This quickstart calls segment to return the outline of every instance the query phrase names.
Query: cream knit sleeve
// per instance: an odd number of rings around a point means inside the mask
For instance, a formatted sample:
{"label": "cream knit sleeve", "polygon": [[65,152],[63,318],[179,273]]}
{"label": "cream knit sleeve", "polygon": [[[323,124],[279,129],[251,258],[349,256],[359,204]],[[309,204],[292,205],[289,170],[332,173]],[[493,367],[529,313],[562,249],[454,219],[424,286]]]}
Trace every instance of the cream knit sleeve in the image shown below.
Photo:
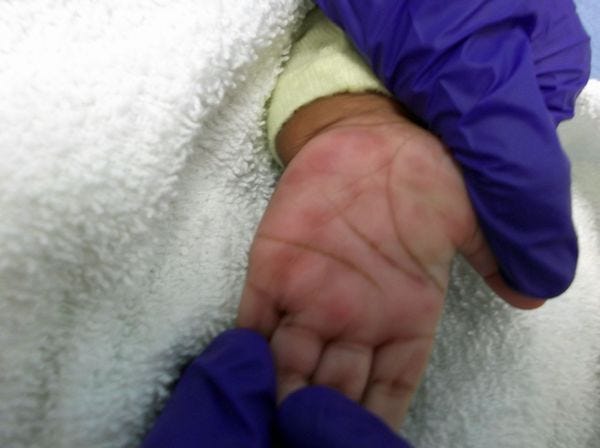
{"label": "cream knit sleeve", "polygon": [[341,29],[327,19],[320,10],[314,9],[306,18],[299,35],[291,50],[290,56],[279,78],[268,105],[267,118],[267,129],[270,149],[276,160],[280,162],[276,152],[275,139],[282,126],[298,108],[318,98],[344,92],[356,92],[373,91],[389,94],[362,58],[356,51]]}

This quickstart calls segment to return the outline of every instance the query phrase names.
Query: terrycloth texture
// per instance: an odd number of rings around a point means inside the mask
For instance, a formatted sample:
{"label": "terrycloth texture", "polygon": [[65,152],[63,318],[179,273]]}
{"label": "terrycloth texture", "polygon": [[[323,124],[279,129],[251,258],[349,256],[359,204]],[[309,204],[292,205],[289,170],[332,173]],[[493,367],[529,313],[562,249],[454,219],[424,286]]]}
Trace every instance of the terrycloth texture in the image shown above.
{"label": "terrycloth texture", "polygon": [[267,0],[247,2],[236,0],[66,0],[37,0],[33,2],[0,2],[0,447],[133,447],[165,396],[180,367],[213,336],[232,322],[241,291],[248,247],[275,180],[270,158],[265,150],[264,108],[293,33],[309,5],[303,0]]}
{"label": "terrycloth texture", "polygon": [[[133,447],[157,411],[180,367],[213,336],[231,323],[242,286],[248,246],[276,178],[266,151],[262,108],[304,5],[298,0],[118,1],[114,0],[0,2],[0,347],[0,447]],[[574,202],[583,251],[577,280],[569,293],[535,313],[521,313],[502,306],[464,266],[457,266],[432,363],[405,430],[417,447],[597,447],[600,334],[600,255],[593,218],[584,189]],[[596,82],[584,93],[581,113],[575,123],[593,123],[564,135],[569,144],[582,132],[590,136],[590,154],[600,154],[597,114],[600,98]]]}
{"label": "terrycloth texture", "polygon": [[384,85],[376,78],[371,69],[355,50],[352,44],[339,27],[332,22],[319,10],[315,9],[308,14],[290,52],[290,56],[273,92],[268,108],[267,129],[269,147],[274,158],[282,165],[276,151],[275,138],[283,125],[297,109],[318,98],[344,92],[359,92],[372,91],[390,95]]}

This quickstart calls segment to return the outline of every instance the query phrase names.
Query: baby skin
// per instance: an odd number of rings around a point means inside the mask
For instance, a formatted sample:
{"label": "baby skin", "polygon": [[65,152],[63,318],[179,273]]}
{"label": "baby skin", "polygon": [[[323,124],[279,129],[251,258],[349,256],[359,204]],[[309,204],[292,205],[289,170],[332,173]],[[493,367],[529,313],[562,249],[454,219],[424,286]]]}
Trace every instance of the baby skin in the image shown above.
{"label": "baby skin", "polygon": [[501,279],[497,265],[478,226],[460,172],[442,142],[409,120],[393,100],[374,94],[344,94],[315,101],[299,110],[278,134],[277,148],[286,168],[257,231],[250,253],[248,273],[238,316],[238,325],[259,331],[270,340],[278,375],[278,395],[280,399],[305,385],[316,384],[334,387],[379,416],[393,428],[399,428],[425,369],[447,289],[451,260],[460,251],[496,292],[508,302],[520,308],[534,308],[544,303],[512,291]]}

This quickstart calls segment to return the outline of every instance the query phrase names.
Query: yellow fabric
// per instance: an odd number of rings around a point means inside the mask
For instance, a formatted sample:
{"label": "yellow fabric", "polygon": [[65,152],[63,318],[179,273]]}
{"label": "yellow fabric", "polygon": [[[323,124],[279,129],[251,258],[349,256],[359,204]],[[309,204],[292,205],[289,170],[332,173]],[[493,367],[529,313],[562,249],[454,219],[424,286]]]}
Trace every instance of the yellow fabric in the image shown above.
{"label": "yellow fabric", "polygon": [[267,119],[267,128],[270,150],[277,161],[281,164],[275,148],[275,139],[282,126],[298,108],[318,98],[344,92],[356,92],[373,91],[389,94],[385,88],[375,76],[370,68],[356,51],[341,29],[327,19],[320,10],[314,9],[306,18],[299,35],[291,50],[290,57],[286,64],[283,72],[280,76],[269,103]]}

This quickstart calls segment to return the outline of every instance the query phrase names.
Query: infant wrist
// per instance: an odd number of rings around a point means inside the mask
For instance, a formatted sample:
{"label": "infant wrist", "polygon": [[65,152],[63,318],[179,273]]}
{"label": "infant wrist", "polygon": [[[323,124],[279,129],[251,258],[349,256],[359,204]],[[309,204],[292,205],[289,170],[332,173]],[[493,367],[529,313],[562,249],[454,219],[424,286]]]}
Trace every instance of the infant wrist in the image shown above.
{"label": "infant wrist", "polygon": [[387,96],[377,93],[343,93],[320,98],[298,109],[282,127],[276,138],[275,145],[279,157],[283,164],[287,165],[306,143],[319,134],[343,122],[358,124],[360,118],[360,124],[379,123],[387,116],[397,119],[399,114],[404,115],[403,111],[397,102]]}

